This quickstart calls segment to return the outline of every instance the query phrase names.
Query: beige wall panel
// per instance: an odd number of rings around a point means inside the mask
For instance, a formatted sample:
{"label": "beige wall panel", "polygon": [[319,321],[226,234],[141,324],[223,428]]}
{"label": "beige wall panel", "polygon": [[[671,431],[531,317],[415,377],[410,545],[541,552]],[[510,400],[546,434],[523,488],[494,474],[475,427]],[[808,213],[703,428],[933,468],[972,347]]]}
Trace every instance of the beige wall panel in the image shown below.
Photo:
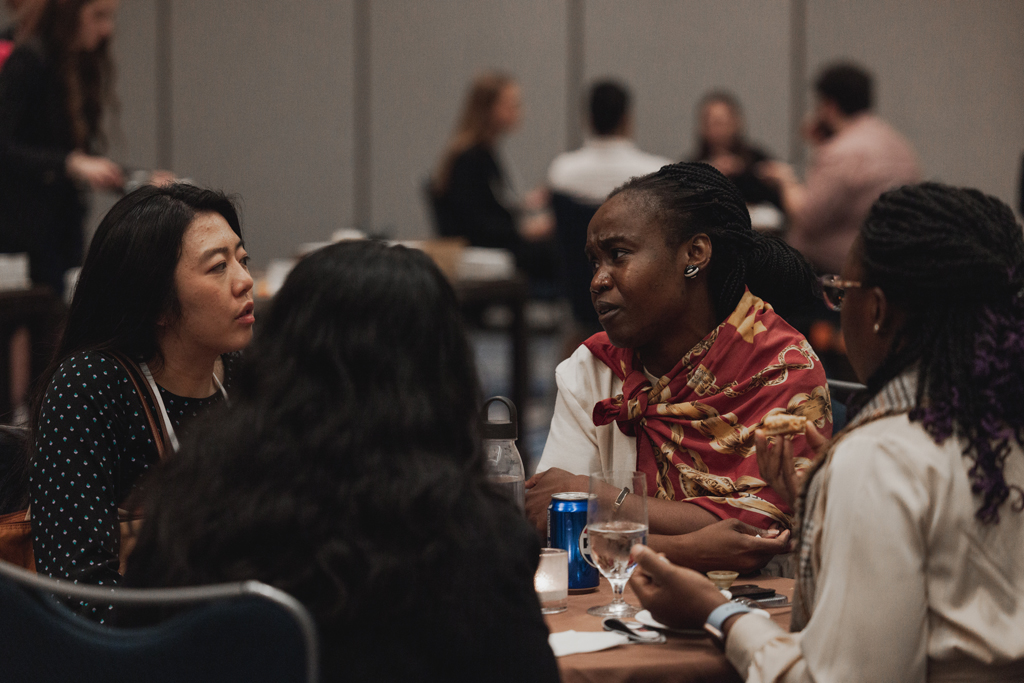
{"label": "beige wall panel", "polygon": [[174,0],[172,11],[172,42],[174,170],[199,182],[240,195],[246,240],[257,266],[274,257],[290,255],[298,243],[328,239],[333,230],[351,224],[352,71],[352,0],[292,0],[284,3],[267,0]]}
{"label": "beige wall panel", "polygon": [[[118,12],[116,33],[112,44],[116,74],[116,91],[120,106],[115,115],[107,119],[110,147],[107,153],[116,161],[130,168],[154,168],[157,163],[157,131],[156,88],[154,77],[156,70],[156,56],[155,41],[157,26],[156,0],[131,0],[121,3]],[[94,193],[89,217],[86,223],[86,234],[89,239],[102,217],[120,196],[109,193]]]}
{"label": "beige wall panel", "polygon": [[1016,206],[1016,187],[1024,141],[1024,2],[1003,0],[863,0],[853,3],[842,0],[808,0],[808,67],[811,80],[820,66],[837,58],[852,58],[875,72],[877,111],[908,137],[920,155],[926,177],[958,185],[974,186]]}
{"label": "beige wall panel", "polygon": [[436,164],[455,123],[466,89],[475,72],[490,68],[507,71],[519,78],[523,91],[526,115],[521,128],[502,146],[502,159],[521,192],[543,181],[548,163],[564,146],[565,131],[566,35],[566,4],[564,0],[523,0],[515,2],[496,0],[387,0],[371,3],[372,78],[371,83],[372,169],[360,169],[356,172],[371,172],[372,200],[371,227],[399,238],[420,238],[433,233],[421,187]]}
{"label": "beige wall panel", "polygon": [[113,43],[120,111],[115,130],[111,138],[111,156],[124,165],[139,168],[153,168],[157,162],[157,97],[155,80],[156,66],[156,39],[157,23],[156,0],[129,0],[120,4],[117,21],[117,30]]}
{"label": "beige wall panel", "polygon": [[710,89],[724,88],[737,95],[745,109],[749,138],[775,156],[785,156],[789,145],[789,68],[790,3],[782,0],[767,2],[760,0],[638,0],[632,3],[615,0],[587,0],[585,7],[585,86],[597,78],[612,76],[623,80],[631,89],[635,98],[636,136],[639,145],[646,150],[676,159],[689,155],[694,146],[695,109],[701,96]]}

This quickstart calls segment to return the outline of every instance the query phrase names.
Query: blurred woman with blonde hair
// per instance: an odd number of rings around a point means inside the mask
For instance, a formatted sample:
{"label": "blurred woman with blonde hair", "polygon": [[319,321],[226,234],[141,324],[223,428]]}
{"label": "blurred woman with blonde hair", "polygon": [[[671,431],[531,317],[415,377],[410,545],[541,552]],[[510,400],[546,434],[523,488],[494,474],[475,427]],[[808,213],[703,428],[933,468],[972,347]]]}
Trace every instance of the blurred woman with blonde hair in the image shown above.
{"label": "blurred woman with blonde hair", "polygon": [[529,192],[520,201],[508,180],[497,153],[497,146],[504,137],[518,128],[522,118],[521,90],[514,78],[502,72],[484,72],[475,78],[468,91],[458,124],[430,181],[430,194],[438,233],[442,236],[463,237],[473,246],[508,249],[515,256],[518,267],[534,278],[553,279],[557,269],[557,254],[552,241],[553,221],[546,211],[547,197],[544,191]]}

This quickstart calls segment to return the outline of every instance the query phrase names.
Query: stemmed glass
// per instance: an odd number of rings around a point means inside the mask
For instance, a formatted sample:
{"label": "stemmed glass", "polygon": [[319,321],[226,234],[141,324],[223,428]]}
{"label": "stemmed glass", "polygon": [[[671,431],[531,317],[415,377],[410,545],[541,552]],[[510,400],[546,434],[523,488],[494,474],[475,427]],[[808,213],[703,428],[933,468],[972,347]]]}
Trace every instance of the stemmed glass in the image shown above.
{"label": "stemmed glass", "polygon": [[626,603],[623,598],[624,588],[636,566],[629,555],[633,544],[646,543],[648,524],[646,485],[646,477],[643,473],[631,471],[614,471],[608,473],[591,475],[590,480],[587,514],[587,526],[591,555],[600,572],[608,579],[613,591],[613,600],[611,604],[589,608],[587,613],[595,616],[623,618],[637,614],[639,609]]}

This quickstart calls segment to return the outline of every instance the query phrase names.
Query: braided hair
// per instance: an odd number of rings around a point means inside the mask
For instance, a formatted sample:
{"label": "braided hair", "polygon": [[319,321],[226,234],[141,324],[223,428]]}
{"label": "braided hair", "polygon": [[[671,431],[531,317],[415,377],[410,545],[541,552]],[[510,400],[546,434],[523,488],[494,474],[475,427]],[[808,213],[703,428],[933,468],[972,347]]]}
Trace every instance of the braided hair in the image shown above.
{"label": "braided hair", "polygon": [[712,243],[712,254],[708,269],[708,284],[716,317],[723,321],[734,311],[747,287],[784,317],[810,310],[816,300],[817,286],[812,268],[803,256],[779,238],[764,235],[752,229],[749,213],[740,192],[732,182],[712,166],[697,162],[666,165],[654,173],[632,179],[614,191],[610,196],[625,193],[642,202],[642,206],[660,222],[670,246],[677,247],[694,235],[705,233]]}
{"label": "braided hair", "polygon": [[998,508],[1015,492],[1014,510],[1024,510],[1024,491],[1004,481],[1003,464],[1010,451],[1010,438],[1024,445],[1024,253],[1024,235],[1010,208],[997,199],[972,189],[962,189],[926,182],[887,192],[874,204],[862,228],[860,245],[865,286],[878,286],[906,318],[891,345],[889,355],[868,381],[869,395],[877,392],[890,380],[916,364],[918,379],[916,405],[909,418],[920,423],[938,444],[954,434],[966,443],[963,453],[973,461],[969,472],[973,491],[983,499],[976,515],[983,522],[998,523]]}

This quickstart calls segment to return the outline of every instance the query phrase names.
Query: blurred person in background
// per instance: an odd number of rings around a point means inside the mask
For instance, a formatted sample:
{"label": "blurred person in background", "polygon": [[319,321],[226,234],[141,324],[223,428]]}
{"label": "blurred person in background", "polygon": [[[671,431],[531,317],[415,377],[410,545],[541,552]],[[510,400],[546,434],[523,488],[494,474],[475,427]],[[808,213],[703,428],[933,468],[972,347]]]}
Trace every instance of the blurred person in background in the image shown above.
{"label": "blurred person in background", "polygon": [[640,564],[631,583],[644,606],[660,621],[675,628],[711,627],[723,639],[726,656],[745,680],[758,682],[839,681],[1024,681],[1024,411],[1024,236],[1008,205],[974,190],[927,183],[887,192],[874,204],[837,280],[825,279],[825,295],[840,308],[851,362],[867,390],[851,423],[829,444],[813,439],[823,454],[806,475],[794,470],[791,440],[767,444],[762,433],[756,437],[762,474],[801,512],[791,632],[723,597],[707,578],[668,563],[639,545],[633,551]]}
{"label": "blurred person in background", "polygon": [[804,126],[804,133],[814,149],[805,184],[800,183],[792,167],[777,161],[759,165],[762,177],[778,186],[789,223],[788,241],[805,255],[819,272],[834,273],[839,271],[864,219],[873,203],[884,191],[921,180],[917,156],[908,142],[894,129],[871,111],[874,103],[872,76],[860,67],[846,62],[826,67],[815,80],[816,107]]}
{"label": "blurred person in background", "polygon": [[612,191],[631,178],[649,174],[670,163],[669,159],[641,151],[633,141],[634,119],[630,93],[625,86],[614,81],[598,81],[591,87],[588,105],[588,125],[590,134],[580,149],[562,154],[554,159],[548,171],[548,183],[551,190],[569,195],[580,201],[597,206],[604,202]]}
{"label": "blurred person in background", "polygon": [[589,284],[592,275],[590,266],[584,254],[587,226],[593,215],[613,190],[631,178],[651,173],[670,163],[670,159],[642,152],[633,141],[633,117],[630,93],[625,86],[613,81],[599,81],[592,86],[587,107],[590,135],[580,149],[562,154],[555,158],[549,169],[548,180],[556,222],[556,230],[564,268],[567,297],[570,303],[578,332],[570,337],[565,355],[569,355],[584,339],[602,329],[590,299]]}
{"label": "blurred person in background", "polygon": [[8,25],[0,30],[0,43],[10,44],[2,46],[3,52],[0,53],[3,57],[0,61],[0,66],[13,48],[13,43],[17,39],[22,18],[31,9],[30,4],[40,2],[43,0],[4,0],[4,4],[6,8],[11,21]]}
{"label": "blurred person in background", "polygon": [[363,241],[328,245],[299,262],[274,299],[242,364],[230,409],[217,414],[147,485],[146,523],[128,565],[127,583],[138,586],[189,586],[257,579],[285,590],[304,603],[317,620],[324,681],[440,682],[445,681],[558,681],[558,672],[533,584],[541,545],[517,508],[488,484],[478,430],[480,389],[454,291],[434,263],[421,251]]}
{"label": "blurred person in background", "polygon": [[31,278],[34,283],[49,286],[57,295],[63,292],[65,271],[80,264],[83,247],[83,224],[87,211],[86,190],[118,190],[125,184],[121,166],[100,154],[106,143],[102,121],[114,104],[113,75],[110,48],[119,0],[41,0],[32,3],[20,22],[17,46],[0,71],[0,252],[28,252]]}
{"label": "blurred person in background", "polygon": [[771,158],[766,152],[750,143],[745,137],[743,112],[736,96],[724,91],[713,91],[703,96],[698,107],[698,130],[696,140],[696,150],[690,161],[702,161],[713,166],[735,183],[748,206],[768,202],[782,209],[778,188],[760,178],[756,171],[758,164]]}
{"label": "blurred person in background", "polygon": [[506,249],[514,255],[518,267],[534,280],[556,281],[559,269],[557,250],[552,239],[554,224],[547,207],[548,198],[544,190],[533,190],[520,201],[510,183],[498,155],[499,144],[508,135],[518,129],[522,119],[521,88],[510,75],[489,72],[478,75],[469,89],[458,124],[431,178],[430,192],[439,235],[463,237],[473,246]]}

